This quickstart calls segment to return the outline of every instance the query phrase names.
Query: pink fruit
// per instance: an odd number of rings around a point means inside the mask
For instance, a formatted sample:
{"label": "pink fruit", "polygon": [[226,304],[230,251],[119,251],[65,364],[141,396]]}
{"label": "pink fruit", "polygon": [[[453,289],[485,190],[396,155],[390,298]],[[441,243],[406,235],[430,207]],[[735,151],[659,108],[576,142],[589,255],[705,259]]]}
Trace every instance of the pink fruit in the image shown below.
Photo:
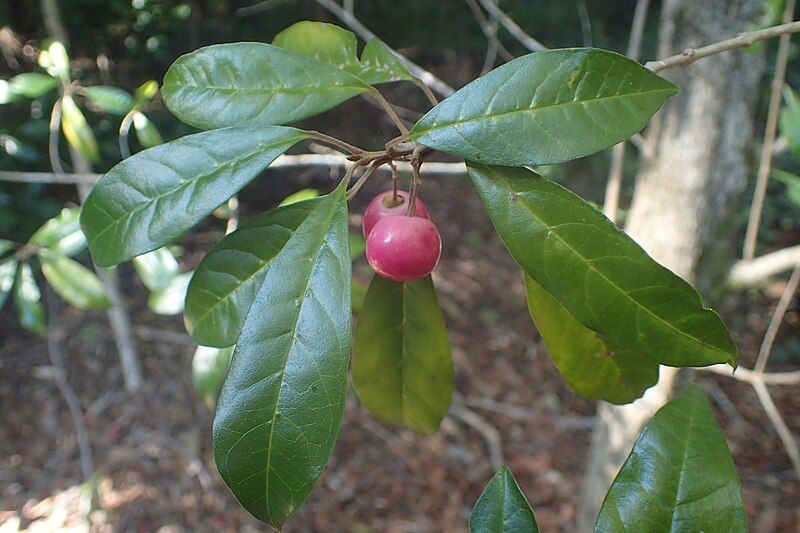
{"label": "pink fruit", "polygon": [[435,225],[427,218],[400,216],[396,215],[383,218],[375,224],[367,239],[366,248],[366,257],[371,267],[381,276],[397,281],[416,281],[428,275],[438,263],[441,253],[441,237]]}
{"label": "pink fruit", "polygon": [[[364,236],[366,239],[377,222],[385,217],[397,215],[405,215],[408,209],[409,193],[405,191],[397,191],[397,204],[393,205],[393,191],[389,190],[379,194],[370,202],[364,213],[362,225]],[[418,197],[415,202],[416,207],[414,217],[429,218],[428,211],[421,200]]]}

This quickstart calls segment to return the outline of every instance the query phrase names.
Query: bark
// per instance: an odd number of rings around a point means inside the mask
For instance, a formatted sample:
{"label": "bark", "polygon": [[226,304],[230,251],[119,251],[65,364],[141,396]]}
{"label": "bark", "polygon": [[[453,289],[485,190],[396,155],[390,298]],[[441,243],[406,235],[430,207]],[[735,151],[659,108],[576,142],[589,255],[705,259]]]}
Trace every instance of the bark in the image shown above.
{"label": "bark", "polygon": [[[687,67],[666,71],[665,75],[681,87],[682,93],[669,101],[654,124],[658,135],[652,160],[643,162],[638,174],[627,230],[655,259],[692,283],[703,286],[699,267],[703,255],[710,252],[714,244],[731,239],[729,219],[746,186],[748,173],[747,158],[753,139],[753,124],[758,85],[763,69],[763,58],[759,53],[733,52],[708,58]],[[588,466],[584,482],[578,531],[591,531],[603,497],[631,448],[642,427],[669,398],[682,377],[675,369],[662,366],[660,382],[648,391],[643,398],[627,406],[599,405]],[[702,46],[737,34],[755,23],[759,15],[760,0],[666,0],[662,5],[659,56],[666,57],[689,47]]]}

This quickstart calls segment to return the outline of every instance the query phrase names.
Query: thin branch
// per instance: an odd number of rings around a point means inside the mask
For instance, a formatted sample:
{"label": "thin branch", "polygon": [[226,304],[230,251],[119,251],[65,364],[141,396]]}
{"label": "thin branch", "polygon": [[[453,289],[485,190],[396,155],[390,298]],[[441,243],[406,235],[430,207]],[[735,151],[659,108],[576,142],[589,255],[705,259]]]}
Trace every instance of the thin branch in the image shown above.
{"label": "thin branch", "polygon": [[406,135],[410,132],[401,119],[397,115],[392,106],[383,96],[380,91],[373,87],[369,92],[377,101],[384,110],[395,125],[400,131],[402,135]]}
{"label": "thin branch", "polygon": [[498,26],[498,22],[495,17],[490,21],[486,16],[476,0],[465,0],[472,13],[488,42],[487,52],[482,71],[483,74],[494,65],[494,59],[490,56],[494,56],[498,53],[507,61],[513,59],[513,55],[508,50],[502,43],[497,35]]}
{"label": "thin branch", "polygon": [[800,21],[779,25],[756,31],[744,32],[733,38],[699,48],[689,48],[678,54],[663,59],[646,62],[645,67],[654,72],[659,72],[666,69],[678,66],[686,66],[700,59],[728,51],[750,46],[756,42],[788,34],[800,32]]}
{"label": "thin branch", "polygon": [[797,442],[779,412],[765,384],[760,381],[756,381],[752,384],[762,406],[779,436],[787,452],[799,480],[800,478],[800,451]]}
{"label": "thin branch", "polygon": [[453,402],[450,408],[450,415],[476,430],[483,436],[487,446],[493,471],[499,471],[502,467],[504,462],[501,437],[499,431],[484,419],[468,408],[463,405]]}
{"label": "thin branch", "polygon": [[586,0],[576,0],[576,5],[580,21],[584,47],[589,47],[593,46],[592,29],[591,21],[586,4]]}
{"label": "thin branch", "polygon": [[63,167],[59,155],[59,144],[61,125],[62,101],[63,96],[56,100],[52,109],[49,125],[49,131],[48,152],[51,166],[55,174],[60,175],[64,174]]}
{"label": "thin branch", "polygon": [[743,367],[739,367],[733,371],[730,366],[726,364],[719,364],[710,366],[697,368],[697,370],[714,373],[720,375],[732,378],[738,381],[752,384],[756,381],[762,381],[768,385],[795,385],[800,384],[800,371],[764,373],[759,373]]}
{"label": "thin branch", "polygon": [[35,172],[0,171],[0,181],[24,183],[41,183],[52,184],[73,185],[81,183],[86,183],[90,184],[95,182],[102,176],[99,174],[90,174]]}
{"label": "thin branch", "polygon": [[800,261],[800,244],[775,251],[750,260],[740,260],[734,264],[729,273],[729,280],[732,284],[748,286],[762,282],[775,275],[793,269]]}
{"label": "thin branch", "polygon": [[[320,5],[337,17],[347,26],[366,41],[376,38],[376,35],[359,21],[353,14],[348,12],[341,6],[332,0],[314,0]],[[423,83],[444,97],[448,96],[454,92],[453,88],[445,82],[407,58],[403,58],[406,65],[413,74],[422,80]]]}
{"label": "thin branch", "polygon": [[288,1],[289,0],[266,0],[250,6],[237,9],[234,12],[234,16],[239,17],[243,17],[257,14],[273,8]]}
{"label": "thin branch", "polygon": [[133,122],[133,117],[136,110],[132,110],[128,113],[127,113],[121,122],[119,130],[119,146],[122,159],[125,159],[131,156],[129,141],[129,134],[130,128]]}
{"label": "thin branch", "polygon": [[478,0],[484,8],[494,18],[516,39],[526,48],[532,52],[548,50],[545,46],[537,40],[529,35],[510,17],[500,9],[493,0]]}
{"label": "thin branch", "polygon": [[[773,148],[777,134],[777,128],[780,109],[782,91],[784,85],[788,59],[790,40],[790,34],[783,34],[780,38],[770,96],[768,112],[753,199],[748,219],[743,250],[743,259],[752,259],[755,255],[760,224],[770,174],[772,166]],[[796,1],[792,0],[787,0],[783,17],[783,22],[790,22],[793,17]]]}
{"label": "thin branch", "polygon": [[765,369],[772,350],[773,345],[779,329],[785,315],[797,290],[800,283],[800,263],[797,264],[783,292],[774,312],[764,337],[754,369],[757,372],[763,372]]}

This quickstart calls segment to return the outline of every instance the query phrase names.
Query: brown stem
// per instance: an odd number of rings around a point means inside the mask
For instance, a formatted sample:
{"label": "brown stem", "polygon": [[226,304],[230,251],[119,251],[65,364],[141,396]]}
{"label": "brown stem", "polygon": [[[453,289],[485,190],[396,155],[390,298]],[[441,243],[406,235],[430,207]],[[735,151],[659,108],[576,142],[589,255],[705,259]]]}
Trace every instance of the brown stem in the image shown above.
{"label": "brown stem", "polygon": [[404,135],[408,135],[409,131],[397,115],[392,106],[383,96],[378,90],[373,87],[370,91],[370,93],[378,102],[385,111],[395,125],[401,132]]}
{"label": "brown stem", "polygon": [[307,131],[309,137],[317,140],[340,148],[354,155],[362,155],[366,153],[366,151],[339,139],[317,131]]}

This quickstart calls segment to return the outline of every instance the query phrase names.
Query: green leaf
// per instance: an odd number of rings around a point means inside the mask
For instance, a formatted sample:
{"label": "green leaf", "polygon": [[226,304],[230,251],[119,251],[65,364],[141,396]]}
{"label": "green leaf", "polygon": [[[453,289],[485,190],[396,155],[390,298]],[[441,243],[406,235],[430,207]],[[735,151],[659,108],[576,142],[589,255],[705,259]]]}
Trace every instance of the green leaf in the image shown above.
{"label": "green leaf", "polygon": [[61,78],[64,82],[69,82],[70,76],[70,62],[66,49],[63,44],[57,41],[52,41],[47,47],[40,52],[38,60],[39,65],[47,71],[51,76]]}
{"label": "green leaf", "polygon": [[21,96],[11,90],[10,84],[5,80],[0,79],[0,105],[12,103],[21,99]]}
{"label": "green leaf", "polygon": [[85,88],[81,91],[85,96],[96,104],[102,109],[112,114],[123,116],[129,112],[133,107],[134,99],[132,95],[126,91],[120,88],[111,86],[95,86]]}
{"label": "green leaf", "polygon": [[659,410],[644,429],[606,496],[602,506],[595,530],[599,533],[639,531],[710,531],[747,532],[747,525],[740,483],[726,441],[702,389],[696,385],[690,387]]}
{"label": "green leaf", "polygon": [[138,107],[145,103],[149,102],[157,94],[159,87],[158,81],[153,80],[149,80],[136,89],[133,96],[134,100],[134,107]]}
{"label": "green leaf", "polygon": [[79,263],[63,255],[45,251],[39,254],[43,274],[50,285],[59,296],[72,305],[85,310],[110,308],[110,304],[107,298],[102,284],[96,274]]}
{"label": "green leaf", "polygon": [[0,145],[6,152],[10,156],[24,163],[31,164],[35,163],[41,158],[37,150],[27,144],[22,142],[18,139],[7,134],[0,134]]}
{"label": "green leaf", "polygon": [[192,272],[187,272],[174,277],[164,289],[152,292],[148,299],[148,307],[156,314],[168,316],[177,315],[183,312],[188,286],[192,277]]}
{"label": "green leaf", "polygon": [[404,80],[409,81],[416,80],[415,76],[411,73],[400,55],[379,39],[375,38],[367,42],[362,53],[358,70],[348,69],[368,84],[373,85]]}
{"label": "green leaf", "polygon": [[233,43],[206,47],[181,57],[172,65],[165,76],[163,89],[164,101],[172,113],[185,123],[205,129],[248,124],[284,124],[319,114],[362,92],[368,91],[369,87],[357,78],[333,66],[322,63],[272,45],[257,43]]}
{"label": "green leaf", "polygon": [[219,348],[203,346],[198,346],[192,361],[192,379],[195,389],[202,398],[210,405],[214,402],[226,376],[235,347]]}
{"label": "green leaf", "polygon": [[41,302],[41,294],[36,281],[33,271],[28,263],[24,263],[20,265],[14,289],[14,297],[20,323],[24,328],[39,335],[44,336],[46,332],[46,328],[44,320],[44,311]]}
{"label": "green leaf", "polygon": [[151,148],[164,143],[163,139],[158,129],[143,113],[136,111],[133,115],[133,123],[137,138],[140,144],[144,148]]}
{"label": "green leaf", "polygon": [[347,208],[342,185],[316,205],[314,210],[292,234],[283,250],[275,259],[247,317],[233,357],[229,374],[221,392],[213,428],[214,455],[220,473],[239,501],[250,513],[276,528],[305,500],[329,459],[344,411],[350,346],[351,321],[350,304],[351,265],[347,247]]}
{"label": "green leaf", "polygon": [[517,263],[585,327],[602,335],[603,341],[614,349],[633,352],[669,366],[702,366],[719,363],[737,364],[738,351],[720,317],[713,311],[703,308],[700,296],[688,283],[650,258],[643,249],[595,208],[570,191],[524,168],[494,167],[470,163],[467,169],[496,229]]}
{"label": "green leaf", "polygon": [[71,146],[84,157],[92,162],[98,162],[100,157],[99,149],[94,135],[83,114],[70,96],[64,96],[62,100],[62,110],[61,123],[64,135]]}
{"label": "green leaf", "polygon": [[248,221],[216,244],[200,263],[189,286],[186,303],[185,320],[188,332],[200,345],[226,347],[236,343],[247,315],[274,260],[285,248],[294,234],[316,210],[321,201],[319,198],[292,204],[266,212]]}
{"label": "green leaf", "polygon": [[539,529],[532,510],[529,504],[508,467],[504,467],[495,474],[479,498],[470,516],[469,525],[471,533],[538,533]]}
{"label": "green leaf", "polygon": [[793,204],[800,207],[800,177],[792,173],[777,169],[773,169],[772,176],[782,182],[786,187],[786,196]]}
{"label": "green leaf", "polygon": [[96,263],[101,266],[110,266],[163,246],[187,230],[246,185],[277,157],[306,136],[305,132],[293,128],[264,126],[260,127],[233,127],[190,135],[141,152],[119,163],[100,179],[85,202],[81,216],[82,229],[88,238],[90,250]]}
{"label": "green leaf", "polygon": [[601,399],[617,404],[629,403],[641,396],[645,390],[657,382],[659,375],[658,363],[631,352],[623,350],[614,350],[596,333],[586,328],[536,282],[526,275],[525,277],[529,308],[532,318],[556,367],[572,388],[582,396]]}
{"label": "green leaf", "polygon": [[5,239],[0,239],[0,257],[4,256],[5,254],[14,248],[14,246],[15,246],[13,242]]}
{"label": "green leaf", "polygon": [[641,129],[667,98],[679,92],[675,85],[657,76],[634,61],[616,53],[594,49],[564,49],[533,53],[511,61],[470,83],[433,108],[412,129],[411,138],[432,148],[483,163],[515,166],[553,164],[592,154],[626,139]]}
{"label": "green leaf", "polygon": [[355,280],[353,280],[351,288],[351,305],[352,311],[356,313],[360,312],[363,306],[367,291],[367,286]]}
{"label": "green leaf", "polygon": [[156,292],[163,291],[168,287],[179,273],[179,267],[177,259],[166,247],[163,247],[147,253],[133,258],[133,264],[142,281],[149,291]]}
{"label": "green leaf", "polygon": [[784,90],[784,106],[781,110],[779,117],[779,121],[780,133],[786,138],[787,142],[792,149],[796,151],[800,151],[800,96],[788,86]]}
{"label": "green leaf", "polygon": [[19,264],[17,260],[13,258],[8,258],[0,262],[0,310],[3,307],[14,286]]}
{"label": "green leaf", "polygon": [[32,99],[43,95],[57,88],[60,83],[58,79],[45,74],[33,72],[16,75],[8,80],[9,89],[13,94]]}
{"label": "green leaf", "polygon": [[361,233],[357,233],[351,232],[348,236],[350,252],[351,259],[354,260],[361,256],[365,251],[366,245],[366,241]]}
{"label": "green leaf", "polygon": [[288,205],[302,201],[319,197],[319,189],[306,188],[296,192],[283,199],[279,204],[279,206],[283,206]]}
{"label": "green leaf", "polygon": [[404,426],[423,434],[434,434],[450,405],[454,384],[451,350],[444,321],[430,276],[415,282],[397,282],[375,275],[368,289],[359,317],[354,336],[352,369],[354,386],[361,402],[378,420]]}
{"label": "green leaf", "polygon": [[30,243],[47,248],[62,255],[73,256],[85,249],[87,245],[86,238],[80,227],[80,210],[76,208],[64,208],[59,214],[46,222],[38,229],[30,239]]}

